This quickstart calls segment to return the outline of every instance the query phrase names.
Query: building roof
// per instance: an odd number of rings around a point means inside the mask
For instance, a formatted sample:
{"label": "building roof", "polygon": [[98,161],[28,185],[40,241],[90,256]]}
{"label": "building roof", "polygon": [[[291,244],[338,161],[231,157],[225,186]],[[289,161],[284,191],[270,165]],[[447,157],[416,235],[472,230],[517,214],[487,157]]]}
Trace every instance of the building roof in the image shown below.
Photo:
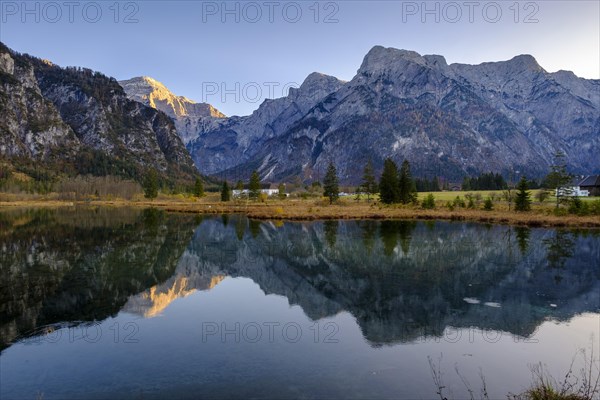
{"label": "building roof", "polygon": [[578,185],[581,186],[587,186],[585,187],[593,186],[600,187],[600,175],[590,175],[581,180]]}

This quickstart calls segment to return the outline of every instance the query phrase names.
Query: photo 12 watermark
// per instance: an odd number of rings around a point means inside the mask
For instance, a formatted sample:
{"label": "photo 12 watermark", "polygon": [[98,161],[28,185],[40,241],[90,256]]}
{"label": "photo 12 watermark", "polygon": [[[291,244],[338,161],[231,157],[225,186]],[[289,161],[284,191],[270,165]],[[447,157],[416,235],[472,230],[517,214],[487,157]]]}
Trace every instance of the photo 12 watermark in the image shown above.
{"label": "photo 12 watermark", "polygon": [[1,1],[0,6],[0,20],[4,23],[47,23],[51,24],[62,23],[78,23],[82,22],[94,24],[103,21],[112,22],[118,24],[139,24],[140,3],[129,1],[104,1],[96,2],[64,1]]}
{"label": "photo 12 watermark", "polygon": [[244,323],[238,322],[230,323],[229,322],[202,322],[201,329],[201,339],[202,343],[218,342],[223,343],[256,343],[260,342],[271,343],[298,343],[304,337],[315,343],[335,344],[339,343],[338,332],[339,334],[339,326],[334,322],[324,322],[326,323],[315,322],[311,325],[303,328],[302,325],[296,322],[248,322]]}
{"label": "photo 12 watermark", "polygon": [[202,82],[201,97],[201,101],[210,104],[217,102],[226,103],[230,102],[239,103],[261,103],[267,99],[273,99],[288,96],[290,89],[297,89],[300,85],[295,82],[288,82],[284,83],[268,81],[270,82],[235,82],[231,83],[225,82]]}
{"label": "photo 12 watermark", "polygon": [[98,343],[103,340],[109,340],[115,343],[134,344],[139,343],[139,325],[133,321],[122,323],[117,321],[107,326],[97,323],[88,323],[64,327],[62,326],[46,326],[38,330],[37,334],[25,342],[38,344],[45,343],[73,343],[80,342],[93,344]]}
{"label": "photo 12 watermark", "polygon": [[481,22],[490,23],[497,23],[508,21],[515,23],[531,24],[539,22],[539,18],[540,7],[538,2],[513,2],[503,1],[499,2],[489,1],[485,2],[473,1],[456,2],[454,1],[426,1],[422,2],[412,1],[403,1],[401,5],[402,21],[404,23],[414,22],[427,23],[477,23]]}
{"label": "photo 12 watermark", "polygon": [[201,5],[202,9],[202,23],[246,23],[250,24],[261,23],[273,23],[282,22],[295,24],[305,20],[318,24],[334,24],[339,22],[340,3],[331,1],[309,1],[293,2],[266,1],[262,2],[248,1],[203,1]]}

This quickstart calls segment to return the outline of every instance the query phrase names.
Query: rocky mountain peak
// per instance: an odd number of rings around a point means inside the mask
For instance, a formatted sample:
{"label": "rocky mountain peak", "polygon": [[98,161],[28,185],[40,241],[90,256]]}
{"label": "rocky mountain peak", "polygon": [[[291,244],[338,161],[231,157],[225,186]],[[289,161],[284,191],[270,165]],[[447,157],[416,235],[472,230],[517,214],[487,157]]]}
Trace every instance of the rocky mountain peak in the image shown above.
{"label": "rocky mountain peak", "polygon": [[162,83],[148,76],[142,76],[119,82],[127,94],[129,98],[164,112],[172,118],[187,117],[210,117],[223,118],[226,116],[209,104],[205,103],[197,103],[185,97],[175,95]]}
{"label": "rocky mountain peak", "polygon": [[364,58],[361,66],[359,69],[359,74],[364,72],[373,73],[390,70],[408,63],[416,63],[424,66],[428,63],[420,54],[414,51],[391,48],[386,48],[382,46],[374,46],[367,54]]}
{"label": "rocky mountain peak", "polygon": [[302,99],[305,100],[312,101],[320,99],[337,90],[343,86],[345,82],[335,77],[317,72],[313,72],[307,76],[299,88],[290,88],[289,97],[293,100],[297,101]]}
{"label": "rocky mountain peak", "polygon": [[446,68],[448,65],[446,60],[444,56],[438,55],[424,55],[423,57],[427,62],[430,65],[435,67],[439,67]]}
{"label": "rocky mountain peak", "polygon": [[566,73],[548,74],[531,55],[519,55],[508,61],[490,62],[477,65],[457,64],[448,65],[444,57],[437,55],[421,55],[413,51],[375,46],[366,55],[357,75],[348,84],[319,73],[310,74],[298,89],[291,89],[288,97],[266,101],[251,116],[228,120],[217,126],[209,126],[189,148],[199,170],[209,174],[222,174],[236,179],[257,169],[264,179],[273,182],[290,181],[299,177],[307,182],[322,179],[329,160],[335,160],[341,182],[357,184],[367,157],[380,167],[387,156],[401,163],[406,157],[420,176],[439,176],[453,180],[487,171],[505,173],[511,168],[518,169],[530,177],[540,177],[546,172],[556,150],[565,150],[571,170],[589,174],[598,170],[597,152],[600,145],[598,138],[599,81],[582,79]]}
{"label": "rocky mountain peak", "polygon": [[523,72],[527,71],[536,72],[546,72],[538,63],[536,59],[532,56],[527,54],[522,54],[524,55],[519,55],[505,62],[510,69],[515,72]]}

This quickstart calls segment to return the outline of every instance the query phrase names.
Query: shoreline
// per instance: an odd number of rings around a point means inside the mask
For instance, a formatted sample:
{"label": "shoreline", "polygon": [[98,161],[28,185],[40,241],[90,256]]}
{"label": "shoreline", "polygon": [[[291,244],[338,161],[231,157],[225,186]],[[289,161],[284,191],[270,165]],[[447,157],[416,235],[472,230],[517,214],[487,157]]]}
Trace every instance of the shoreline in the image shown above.
{"label": "shoreline", "polygon": [[167,212],[199,214],[245,214],[249,219],[266,220],[293,221],[342,220],[391,220],[396,219],[433,221],[431,220],[470,222],[490,224],[539,227],[593,229],[600,228],[600,216],[580,216],[572,215],[558,216],[547,213],[550,208],[546,207],[520,213],[506,210],[485,211],[480,209],[458,209],[454,210],[442,209],[427,210],[410,206],[387,206],[371,203],[348,203],[325,205],[322,201],[306,200],[296,200],[261,203],[253,203],[233,202],[229,203],[198,201],[180,201],[159,199],[152,201],[103,200],[89,201],[37,200],[11,201],[0,201],[0,211],[23,208],[95,207],[111,207],[158,208]]}

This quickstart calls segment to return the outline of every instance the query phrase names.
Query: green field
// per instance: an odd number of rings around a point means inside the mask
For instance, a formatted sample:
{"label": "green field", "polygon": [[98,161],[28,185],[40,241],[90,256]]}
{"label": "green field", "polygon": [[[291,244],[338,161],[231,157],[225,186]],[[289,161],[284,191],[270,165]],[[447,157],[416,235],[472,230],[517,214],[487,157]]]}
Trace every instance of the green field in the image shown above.
{"label": "green field", "polygon": [[[500,201],[503,200],[503,190],[491,190],[487,191],[483,191],[455,191],[433,192],[419,192],[418,195],[419,199],[424,199],[428,194],[432,193],[437,201],[450,201],[454,199],[458,196],[464,199],[466,194],[472,194],[475,196],[478,194],[484,199],[493,195],[496,201]],[[551,194],[544,202],[544,204],[554,204],[556,201],[556,197]],[[540,190],[538,189],[531,189],[531,198],[534,203],[538,203],[534,195]],[[600,197],[579,197],[583,201],[592,201],[600,199]],[[516,188],[513,192],[513,196],[516,192]],[[553,193],[553,190],[548,192]]]}

